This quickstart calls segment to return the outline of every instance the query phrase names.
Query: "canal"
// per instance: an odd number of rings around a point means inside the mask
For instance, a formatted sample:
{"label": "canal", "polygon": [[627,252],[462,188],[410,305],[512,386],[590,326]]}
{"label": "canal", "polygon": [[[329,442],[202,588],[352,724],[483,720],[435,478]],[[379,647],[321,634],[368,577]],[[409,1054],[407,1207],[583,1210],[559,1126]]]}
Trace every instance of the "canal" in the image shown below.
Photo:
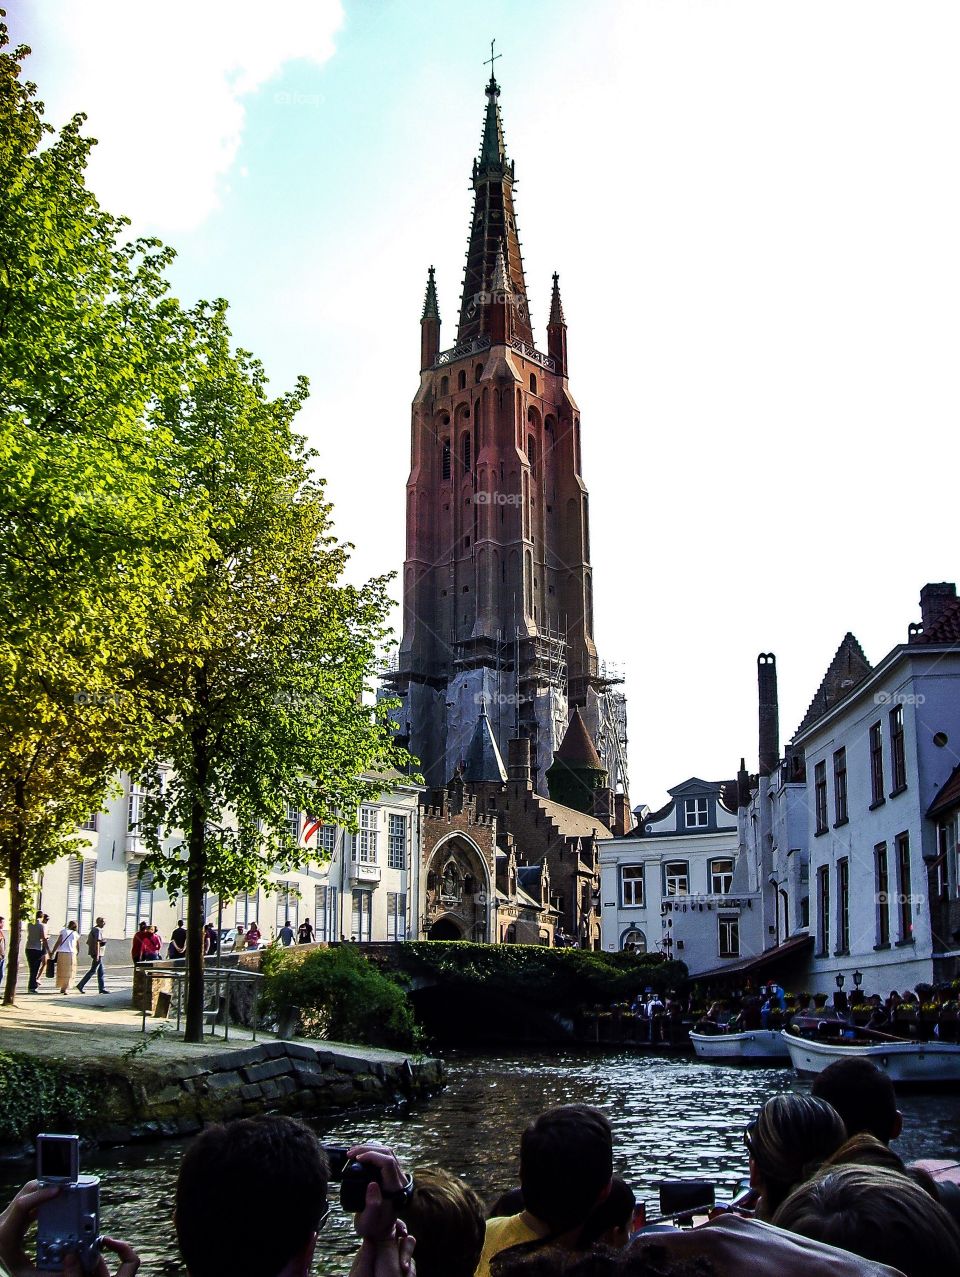
{"label": "canal", "polygon": [[[550,1052],[539,1055],[453,1055],[449,1062],[449,1085],[436,1099],[404,1115],[370,1112],[336,1120],[319,1131],[323,1139],[343,1144],[375,1138],[395,1146],[405,1166],[439,1164],[464,1177],[488,1202],[516,1183],[518,1135],[531,1116],[553,1105],[574,1102],[594,1104],[607,1114],[615,1130],[615,1168],[654,1209],[661,1178],[700,1177],[715,1181],[719,1200],[729,1197],[748,1169],[741,1134],[764,1100],[774,1092],[805,1086],[786,1068],[740,1069],[703,1064],[690,1057],[648,1059],[631,1054],[607,1055]],[[170,1225],[178,1161],[185,1142],[173,1142],[100,1151],[86,1157],[82,1169],[102,1175],[102,1227],[135,1243],[143,1259],[143,1277],[186,1277],[177,1255]],[[901,1097],[906,1126],[896,1149],[905,1159],[960,1156],[960,1096],[918,1095]],[[347,1273],[355,1242],[350,1221],[336,1204],[321,1240],[315,1273],[328,1277]],[[11,1168],[5,1168],[5,1202],[17,1182]],[[243,1221],[229,1220],[223,1227],[242,1230]]]}

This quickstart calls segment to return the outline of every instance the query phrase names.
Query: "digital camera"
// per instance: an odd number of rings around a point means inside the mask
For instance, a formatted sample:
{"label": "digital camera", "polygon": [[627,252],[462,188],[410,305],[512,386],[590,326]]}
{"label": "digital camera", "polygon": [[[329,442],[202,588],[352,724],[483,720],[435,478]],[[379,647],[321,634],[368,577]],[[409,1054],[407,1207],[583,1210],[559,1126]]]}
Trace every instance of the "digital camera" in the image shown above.
{"label": "digital camera", "polygon": [[42,1203],[38,1210],[37,1252],[36,1267],[39,1272],[62,1272],[65,1256],[74,1252],[85,1274],[94,1272],[99,1256],[99,1177],[79,1174],[79,1138],[74,1135],[40,1134],[37,1138],[37,1180],[44,1186],[56,1185],[61,1189],[56,1197]]}
{"label": "digital camera", "polygon": [[382,1184],[380,1168],[360,1161],[349,1161],[346,1147],[325,1144],[321,1146],[327,1158],[331,1181],[340,1181],[340,1204],[347,1213],[356,1213],[363,1210],[366,1202],[366,1190],[369,1183],[374,1182]]}

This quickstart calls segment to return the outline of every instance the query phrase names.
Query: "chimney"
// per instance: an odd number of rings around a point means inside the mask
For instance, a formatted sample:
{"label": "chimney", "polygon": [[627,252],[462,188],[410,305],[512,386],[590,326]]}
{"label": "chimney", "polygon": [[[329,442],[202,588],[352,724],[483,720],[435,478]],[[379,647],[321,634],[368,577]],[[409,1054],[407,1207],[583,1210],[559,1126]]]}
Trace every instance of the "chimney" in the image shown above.
{"label": "chimney", "polygon": [[927,634],[956,599],[956,587],[954,583],[942,582],[940,583],[928,583],[921,589],[920,598],[920,603],[923,631]]}
{"label": "chimney", "polygon": [[510,781],[518,782],[529,786],[531,782],[531,758],[530,741],[528,737],[521,737],[508,740],[508,777]]}
{"label": "chimney", "polygon": [[760,653],[758,659],[759,721],[759,777],[768,777],[776,770],[779,760],[779,727],[776,658],[773,653]]}
{"label": "chimney", "polygon": [[613,831],[615,819],[615,798],[612,790],[606,787],[594,790],[593,801],[593,815],[602,822],[607,829]]}
{"label": "chimney", "polygon": [[613,832],[615,836],[621,837],[626,835],[632,827],[632,814],[629,807],[629,799],[627,794],[620,792],[615,795],[615,816]]}

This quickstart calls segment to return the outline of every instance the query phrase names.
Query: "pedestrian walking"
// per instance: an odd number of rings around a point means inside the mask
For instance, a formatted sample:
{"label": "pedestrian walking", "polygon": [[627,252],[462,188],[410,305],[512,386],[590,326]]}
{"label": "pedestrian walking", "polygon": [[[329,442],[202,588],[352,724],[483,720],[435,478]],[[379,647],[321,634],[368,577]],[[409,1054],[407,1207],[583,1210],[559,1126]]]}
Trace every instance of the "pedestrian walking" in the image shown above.
{"label": "pedestrian walking", "polygon": [[56,983],[61,995],[66,996],[74,977],[79,946],[79,937],[76,921],[70,920],[60,933],[50,956],[56,959]]}
{"label": "pedestrian walking", "polygon": [[295,941],[295,934],[288,918],[287,918],[277,937],[283,947],[289,947],[293,945]]}
{"label": "pedestrian walking", "polygon": [[44,959],[50,952],[46,927],[47,917],[42,910],[38,910],[34,921],[28,924],[25,951],[28,968],[28,992],[39,992],[39,975]]}
{"label": "pedestrian walking", "polygon": [[299,926],[297,940],[298,944],[309,944],[313,942],[314,936],[314,930],[308,919],[303,921]]}
{"label": "pedestrian walking", "polygon": [[204,958],[212,958],[218,956],[219,948],[219,937],[217,931],[212,922],[208,922],[204,927],[203,936],[203,954]]}
{"label": "pedestrian walking", "polygon": [[104,936],[105,919],[97,916],[94,927],[90,931],[87,938],[87,950],[92,965],[76,987],[78,992],[84,993],[86,985],[95,974],[98,982],[98,990],[101,995],[106,993],[103,963],[103,956],[106,944]]}
{"label": "pedestrian walking", "polygon": [[0,986],[2,983],[4,974],[7,949],[7,938],[5,928],[5,919],[0,916]]}

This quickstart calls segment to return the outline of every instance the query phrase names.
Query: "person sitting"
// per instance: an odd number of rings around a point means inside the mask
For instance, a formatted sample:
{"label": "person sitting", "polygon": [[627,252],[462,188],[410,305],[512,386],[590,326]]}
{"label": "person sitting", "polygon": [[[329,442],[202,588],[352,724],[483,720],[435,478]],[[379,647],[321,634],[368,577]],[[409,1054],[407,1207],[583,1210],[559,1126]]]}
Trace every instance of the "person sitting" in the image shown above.
{"label": "person sitting", "polygon": [[416,1241],[416,1277],[473,1277],[482,1253],[485,1234],[485,1213],[482,1199],[462,1180],[441,1168],[425,1167],[415,1169],[412,1193],[408,1201],[399,1207],[399,1215]]}
{"label": "person sitting", "polygon": [[777,1208],[795,1186],[805,1180],[819,1164],[845,1142],[847,1135],[841,1116],[825,1100],[791,1093],[773,1096],[765,1103],[757,1118],[745,1131],[744,1139],[750,1158],[750,1183],[760,1194],[757,1210],[758,1219],[770,1220]]}
{"label": "person sitting", "polygon": [[960,1272],[960,1231],[943,1208],[914,1181],[895,1171],[872,1166],[850,1165],[823,1172],[796,1189],[777,1209],[772,1222],[793,1232],[833,1245],[895,1268],[908,1277],[921,1277]]}
{"label": "person sitting", "polygon": [[[182,1159],[175,1194],[174,1224],[180,1251],[190,1277],[309,1277],[319,1234],[329,1214],[327,1199],[328,1164],[315,1133],[290,1117],[273,1115],[248,1118],[206,1128],[190,1143]],[[368,1184],[366,1205],[355,1221],[362,1243],[351,1270],[355,1277],[401,1277],[413,1250],[404,1225],[397,1229],[395,1209],[385,1201],[377,1184]],[[359,1145],[349,1150],[347,1156],[379,1165],[385,1193],[400,1191],[406,1179],[389,1149]]]}
{"label": "person sitting", "polygon": [[840,1114],[849,1137],[865,1131],[887,1145],[901,1134],[903,1120],[902,1113],[898,1110],[894,1086],[888,1075],[866,1058],[847,1057],[834,1061],[815,1077],[810,1094],[827,1102]]}
{"label": "person sitting", "polygon": [[581,1105],[568,1105],[546,1111],[523,1131],[520,1148],[520,1176],[524,1208],[518,1215],[487,1219],[482,1255],[476,1271],[476,1277],[490,1277],[492,1256],[519,1244],[547,1239],[565,1248],[575,1247],[586,1219],[609,1192],[612,1178],[612,1129],[606,1117],[596,1109]]}

